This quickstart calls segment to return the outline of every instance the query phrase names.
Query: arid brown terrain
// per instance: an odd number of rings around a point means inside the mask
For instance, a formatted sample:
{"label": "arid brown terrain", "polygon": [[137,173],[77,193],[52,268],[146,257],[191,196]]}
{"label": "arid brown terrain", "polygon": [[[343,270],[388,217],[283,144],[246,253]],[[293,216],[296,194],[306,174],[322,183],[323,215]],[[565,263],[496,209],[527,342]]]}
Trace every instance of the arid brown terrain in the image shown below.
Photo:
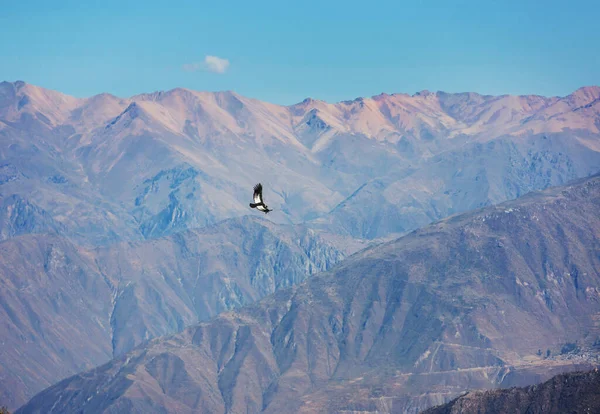
{"label": "arid brown terrain", "polygon": [[22,413],[210,412],[214,413],[267,412],[415,412],[444,402],[470,389],[505,387],[541,382],[560,372],[592,368],[597,362],[596,347],[600,337],[600,220],[600,176],[596,176],[564,187],[558,187],[495,206],[451,217],[387,243],[364,250],[345,259],[332,270],[312,277],[298,286],[283,290],[239,311],[225,313],[173,336],[157,339],[101,367],[71,377],[37,395],[17,412]]}

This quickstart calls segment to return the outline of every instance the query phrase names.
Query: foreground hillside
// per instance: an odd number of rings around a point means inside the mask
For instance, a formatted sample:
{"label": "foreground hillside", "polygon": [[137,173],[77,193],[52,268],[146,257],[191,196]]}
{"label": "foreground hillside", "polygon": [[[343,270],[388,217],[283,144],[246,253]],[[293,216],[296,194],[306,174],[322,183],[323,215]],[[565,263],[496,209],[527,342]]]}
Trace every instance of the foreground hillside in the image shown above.
{"label": "foreground hillside", "polygon": [[204,229],[190,230],[159,239],[127,243],[87,250],[55,235],[37,234],[19,236],[0,243],[0,403],[16,408],[42,389],[66,377],[101,364],[154,337],[180,331],[186,326],[257,300],[281,288],[298,283],[314,273],[327,270],[347,254],[307,229],[296,226],[277,225],[263,219],[244,217],[225,221]]}
{"label": "foreground hillside", "polygon": [[600,219],[600,175],[573,184],[525,196],[517,200],[446,219],[398,239],[350,256],[331,271],[308,279],[299,286],[279,291],[257,303],[186,329],[178,335],[156,339],[105,365],[67,379],[43,391],[17,412],[23,413],[212,412],[216,413],[267,412],[415,412],[449,400],[469,389],[504,387],[537,383],[563,371],[588,368],[597,360],[594,349],[600,338]]}
{"label": "foreground hillside", "polygon": [[600,373],[596,370],[588,372],[579,372],[559,375],[542,384],[528,387],[469,393],[441,406],[424,411],[423,414],[472,414],[485,413],[508,414],[559,414],[564,413],[583,414],[600,412]]}

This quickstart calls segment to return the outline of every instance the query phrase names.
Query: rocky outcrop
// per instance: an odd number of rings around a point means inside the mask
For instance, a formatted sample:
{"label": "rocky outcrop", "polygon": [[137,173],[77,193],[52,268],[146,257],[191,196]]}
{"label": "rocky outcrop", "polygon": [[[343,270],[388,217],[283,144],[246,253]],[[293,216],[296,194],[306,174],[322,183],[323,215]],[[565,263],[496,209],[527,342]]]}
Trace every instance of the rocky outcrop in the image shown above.
{"label": "rocky outcrop", "polygon": [[444,405],[424,411],[422,414],[474,414],[483,413],[512,414],[555,414],[566,413],[583,414],[600,412],[600,372],[596,369],[592,371],[569,373],[556,376],[542,384],[519,388],[514,388],[481,392],[471,392]]}
{"label": "rocky outcrop", "polygon": [[0,197],[0,240],[4,240],[21,235],[39,233],[50,233],[57,234],[65,230],[64,226],[56,222],[49,213],[31,203],[17,195],[13,195],[5,198]]}

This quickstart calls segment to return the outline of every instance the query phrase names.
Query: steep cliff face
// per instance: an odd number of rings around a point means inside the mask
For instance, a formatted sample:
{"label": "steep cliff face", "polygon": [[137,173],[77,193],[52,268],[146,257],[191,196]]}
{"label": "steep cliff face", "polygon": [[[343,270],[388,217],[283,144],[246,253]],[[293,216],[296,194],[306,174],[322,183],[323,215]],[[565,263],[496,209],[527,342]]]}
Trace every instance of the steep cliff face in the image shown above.
{"label": "steep cliff face", "polygon": [[0,195],[0,240],[4,240],[21,235],[28,234],[50,233],[57,234],[65,230],[64,226],[57,222],[45,211],[17,195],[13,195],[5,198]]}
{"label": "steep cliff face", "polygon": [[25,235],[0,242],[0,343],[0,376],[3,380],[0,389],[0,401],[12,407],[22,404],[36,392],[65,377],[105,362],[154,337],[180,331],[187,325],[211,318],[220,312],[236,308],[259,299],[281,288],[298,283],[316,272],[327,270],[345,256],[344,252],[325,241],[312,231],[292,226],[282,226],[260,219],[246,217],[224,222],[202,230],[192,230],[159,239],[88,250],[58,236],[45,234]]}
{"label": "steep cliff face", "polygon": [[278,291],[259,302],[188,329],[174,336],[158,339],[92,371],[71,377],[35,396],[19,413],[77,412],[230,412],[415,412],[450,399],[469,389],[502,387],[542,381],[559,372],[584,368],[594,363],[597,354],[559,355],[575,348],[593,349],[600,335],[597,319],[600,314],[600,176],[528,196],[515,201],[448,218],[384,245],[372,247],[345,259],[340,265],[293,288]]}
{"label": "steep cliff face", "polygon": [[526,414],[593,413],[600,412],[600,373],[596,369],[589,372],[580,372],[558,375],[542,384],[521,388],[514,388],[481,392],[472,392],[458,398],[442,406],[426,410],[422,414],[474,414],[481,413],[516,414],[521,413]]}
{"label": "steep cliff face", "polygon": [[98,249],[94,253],[100,272],[112,280],[114,296],[110,321],[112,332],[113,355],[118,356],[144,340],[180,330],[189,324],[208,319],[224,311],[234,309],[253,302],[282,288],[298,284],[314,273],[327,270],[344,257],[344,253],[309,230],[277,225],[265,220],[246,216],[239,219],[232,219],[204,229],[187,231],[160,239],[133,243],[124,243],[114,247]]}

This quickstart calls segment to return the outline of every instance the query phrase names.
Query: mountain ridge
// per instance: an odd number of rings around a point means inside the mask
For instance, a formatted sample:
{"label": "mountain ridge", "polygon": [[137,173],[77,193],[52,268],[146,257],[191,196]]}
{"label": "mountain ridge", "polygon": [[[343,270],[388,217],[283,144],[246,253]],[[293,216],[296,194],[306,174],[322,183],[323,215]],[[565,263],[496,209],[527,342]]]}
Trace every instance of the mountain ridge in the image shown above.
{"label": "mountain ridge", "polygon": [[[370,96],[360,96],[353,98],[330,102],[324,100],[307,97],[298,102],[287,105],[277,104],[272,105],[285,106],[294,106],[302,103],[319,102],[334,104],[345,103],[351,103],[363,99],[371,99],[384,96],[403,96],[407,97],[418,96],[425,96],[441,94],[452,95],[473,95],[483,97],[506,97],[510,96],[519,97],[538,97],[551,99],[554,98],[565,98],[574,94],[592,96],[600,93],[600,85],[590,85],[592,84],[579,87],[572,92],[566,95],[555,95],[549,96],[532,93],[530,94],[506,94],[496,95],[476,92],[472,91],[468,92],[449,92],[441,90],[435,91],[423,90],[415,92],[412,94],[404,92],[383,92]],[[78,97],[60,92],[54,89],[37,86],[31,83],[21,80],[10,81],[4,80],[0,82],[0,87],[6,87],[21,88],[27,85],[53,92],[76,99],[84,100],[104,96],[121,100],[130,99],[137,97],[145,96],[149,97],[162,95],[168,92],[179,91],[187,91],[214,94],[231,94],[240,97],[244,97],[233,90],[205,91],[201,91],[183,87],[176,87],[166,90],[158,90],[151,92],[138,93],[127,97],[118,96],[109,92],[103,92],[85,97]]]}
{"label": "mountain ridge", "polygon": [[[34,109],[49,113],[54,123],[63,123],[69,119],[61,111],[74,112],[92,102],[113,104],[112,117],[118,104],[120,108],[127,103],[147,102],[154,117],[160,118],[162,124],[177,133],[183,132],[182,120],[173,121],[185,113],[183,102],[193,101],[210,112],[212,119],[220,119],[223,124],[235,125],[240,123],[222,118],[227,113],[235,112],[244,108],[253,108],[269,115],[273,125],[279,124],[278,129],[272,131],[277,135],[286,135],[293,133],[294,127],[309,111],[326,112],[331,124],[340,132],[347,133],[351,131],[382,139],[391,132],[413,128],[418,125],[402,114],[418,110],[434,111],[435,118],[420,118],[425,124],[434,127],[433,119],[437,119],[438,126],[453,127],[469,133],[480,132],[481,124],[475,121],[485,115],[484,122],[503,120],[503,125],[510,124],[517,113],[530,114],[538,112],[546,113],[542,118],[519,116],[515,118],[531,125],[538,132],[559,132],[556,128],[545,129],[541,124],[536,126],[531,123],[542,120],[548,124],[560,113],[565,114],[574,109],[590,109],[600,96],[600,86],[588,86],[579,88],[567,96],[549,98],[536,95],[481,95],[473,92],[450,94],[445,92],[405,94],[382,94],[367,98],[360,97],[353,100],[330,103],[309,98],[298,103],[286,106],[273,104],[242,96],[234,92],[202,92],[184,88],[140,94],[123,99],[109,94],[101,94],[86,98],[77,98],[18,81],[14,83],[2,82],[4,90],[11,89],[15,99],[20,95],[19,108],[33,105]],[[471,118],[457,115],[456,107],[467,102],[492,105],[492,113],[474,112]],[[170,110],[168,119],[161,115],[162,111],[149,103],[171,102],[165,107],[178,108],[175,112]],[[502,115],[503,108],[510,108],[514,113]],[[587,124],[586,128],[593,128],[594,132],[599,132],[593,124]],[[361,113],[364,119],[355,118],[354,113]],[[374,129],[368,125],[373,122],[378,126]],[[279,117],[287,118],[281,125]],[[451,118],[444,118],[444,113],[451,115]],[[294,115],[300,110],[300,118]],[[59,111],[53,110],[51,106],[56,106]],[[461,127],[461,121],[468,122]],[[513,128],[521,126],[515,123]],[[5,118],[11,114],[4,113]],[[389,131],[381,135],[383,130]]]}

